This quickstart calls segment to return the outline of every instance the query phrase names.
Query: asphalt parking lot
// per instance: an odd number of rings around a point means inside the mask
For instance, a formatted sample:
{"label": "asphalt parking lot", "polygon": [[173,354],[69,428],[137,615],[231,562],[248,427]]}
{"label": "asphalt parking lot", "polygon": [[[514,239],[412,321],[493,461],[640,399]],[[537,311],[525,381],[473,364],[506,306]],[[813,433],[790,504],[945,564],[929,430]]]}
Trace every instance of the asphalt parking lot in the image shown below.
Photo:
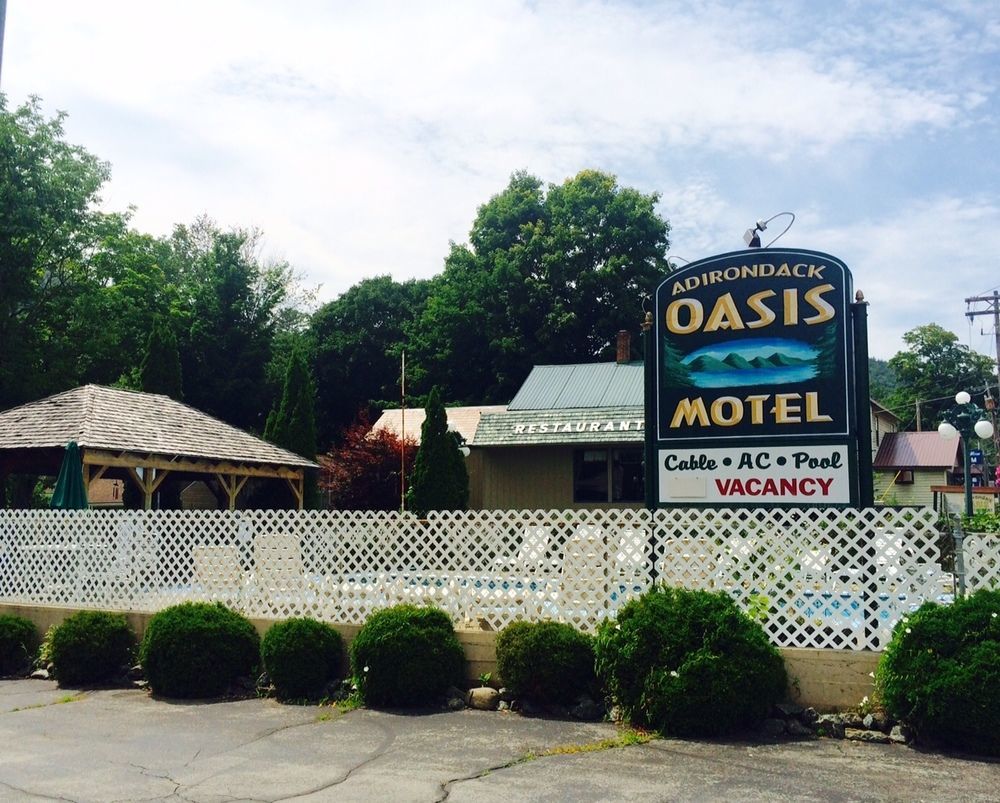
{"label": "asphalt parking lot", "polygon": [[[1000,784],[1000,762],[927,753],[896,745],[868,745],[830,740],[770,744],[705,742],[669,739],[610,749],[587,749],[619,734],[614,724],[531,719],[508,713],[468,711],[411,714],[360,710],[343,713],[328,707],[281,705],[272,700],[202,703],[161,701],[135,690],[64,691],[48,680],[0,680],[0,800],[7,801],[257,801],[512,801],[887,800],[996,801]],[[569,751],[547,755],[556,747]]]}

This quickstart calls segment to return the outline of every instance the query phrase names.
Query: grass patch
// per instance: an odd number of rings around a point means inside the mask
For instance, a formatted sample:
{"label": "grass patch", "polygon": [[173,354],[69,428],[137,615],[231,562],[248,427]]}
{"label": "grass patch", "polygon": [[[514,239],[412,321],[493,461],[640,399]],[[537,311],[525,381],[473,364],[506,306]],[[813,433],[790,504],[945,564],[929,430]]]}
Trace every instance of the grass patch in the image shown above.
{"label": "grass patch", "polygon": [[320,710],[316,718],[317,722],[329,721],[335,717],[345,714],[363,707],[363,703],[359,694],[352,694],[351,696],[339,701],[333,702],[323,701],[319,704]]}
{"label": "grass patch", "polygon": [[656,737],[655,733],[630,728],[623,731],[614,737],[596,742],[557,746],[543,751],[534,757],[540,757],[552,755],[566,755],[595,752],[647,743]]}
{"label": "grass patch", "polygon": [[647,743],[658,737],[658,733],[637,729],[629,728],[620,732],[617,736],[595,742],[554,746],[537,752],[530,751],[520,758],[513,762],[509,766],[530,761],[548,756],[561,755],[569,755],[595,752]]}
{"label": "grass patch", "polygon": [[31,710],[57,705],[75,702],[84,699],[87,693],[81,692],[77,692],[64,695],[55,701],[44,703],[39,703],[32,705],[11,709],[9,713]]}

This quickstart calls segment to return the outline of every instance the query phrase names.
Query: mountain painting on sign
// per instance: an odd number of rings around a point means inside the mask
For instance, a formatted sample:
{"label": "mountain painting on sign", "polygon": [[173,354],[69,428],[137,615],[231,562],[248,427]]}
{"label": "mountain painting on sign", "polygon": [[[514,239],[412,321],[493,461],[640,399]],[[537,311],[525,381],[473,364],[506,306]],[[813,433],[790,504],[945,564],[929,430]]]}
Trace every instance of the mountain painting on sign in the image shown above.
{"label": "mountain painting on sign", "polygon": [[687,367],[694,386],[704,388],[741,387],[745,386],[787,384],[811,379],[816,376],[818,351],[809,345],[795,340],[767,338],[738,341],[725,348],[714,345],[698,349],[682,359],[682,363]]}

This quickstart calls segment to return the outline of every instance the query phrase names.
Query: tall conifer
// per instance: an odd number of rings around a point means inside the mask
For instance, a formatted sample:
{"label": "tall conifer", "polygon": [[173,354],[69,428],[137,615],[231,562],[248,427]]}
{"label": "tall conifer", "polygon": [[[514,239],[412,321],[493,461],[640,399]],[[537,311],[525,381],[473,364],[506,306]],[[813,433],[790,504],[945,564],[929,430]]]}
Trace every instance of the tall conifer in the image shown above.
{"label": "tall conifer", "polygon": [[183,391],[181,365],[177,340],[172,328],[163,319],[157,319],[153,326],[147,344],[147,349],[140,366],[140,375],[141,389],[145,392],[162,394],[179,401],[183,400]]}
{"label": "tall conifer", "polygon": [[468,504],[469,488],[468,474],[456,434],[448,430],[446,413],[439,390],[436,386],[430,392],[425,412],[426,416],[421,431],[421,441],[414,464],[410,488],[407,494],[407,507],[420,516],[424,516],[431,510],[464,510]]}
{"label": "tall conifer", "polygon": [[[316,460],[316,450],[315,392],[304,353],[301,349],[296,349],[292,355],[287,368],[281,400],[277,408],[268,415],[264,436],[266,440],[291,451],[309,460]],[[308,470],[306,474],[304,507],[313,509],[319,503],[315,471]]]}

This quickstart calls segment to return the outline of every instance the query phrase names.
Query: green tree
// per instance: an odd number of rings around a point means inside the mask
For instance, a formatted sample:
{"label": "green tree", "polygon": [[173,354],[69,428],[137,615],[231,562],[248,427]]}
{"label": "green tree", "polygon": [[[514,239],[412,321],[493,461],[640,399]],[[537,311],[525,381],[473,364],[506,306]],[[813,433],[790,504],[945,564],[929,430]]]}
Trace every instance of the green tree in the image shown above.
{"label": "green tree", "polygon": [[183,400],[182,372],[176,336],[166,322],[158,320],[154,325],[149,337],[146,352],[140,366],[140,378],[141,388],[144,392],[164,394],[178,401]]}
{"label": "green tree", "polygon": [[446,414],[439,389],[435,386],[430,392],[425,410],[426,414],[421,430],[421,441],[414,464],[410,487],[407,493],[407,508],[422,517],[432,510],[465,510],[468,501],[469,489],[468,474],[458,440],[448,427]]}
{"label": "green tree", "polygon": [[921,402],[922,425],[927,428],[939,422],[941,411],[952,406],[955,393],[962,389],[974,394],[995,383],[995,366],[991,359],[975,352],[958,342],[958,337],[937,324],[932,323],[907,331],[902,337],[908,348],[889,359],[889,366],[895,374],[898,383],[887,405],[906,420],[906,410],[915,411],[909,423],[915,426],[915,412],[917,400]]}
{"label": "green tree", "polygon": [[370,416],[389,401],[399,401],[400,355],[405,343],[405,328],[422,312],[431,282],[412,280],[397,283],[390,276],[378,276],[360,281],[336,299],[324,305],[313,314],[309,329],[309,340],[313,348],[312,361],[317,388],[317,403],[324,413],[318,434],[320,444],[327,446],[353,421],[360,409]]}
{"label": "green tree", "polygon": [[[315,393],[304,354],[300,351],[296,351],[289,362],[280,404],[269,414],[264,434],[265,439],[312,461],[316,459]],[[315,472],[309,469],[306,475],[304,505],[308,508],[315,508],[319,502]]]}
{"label": "green tree", "polygon": [[261,432],[266,412],[272,405],[274,393],[267,381],[267,366],[271,360],[274,337],[280,316],[295,278],[288,263],[264,264],[259,255],[261,234],[257,231],[238,229],[223,233],[210,219],[202,217],[191,227],[178,226],[164,245],[166,278],[177,285],[181,317],[180,343],[185,399],[192,405],[241,428]]}
{"label": "green tree", "polygon": [[65,142],[62,113],[49,120],[42,115],[37,97],[12,112],[8,111],[6,97],[0,93],[0,410],[73,385],[79,369],[74,358],[79,352],[67,336],[68,311],[80,290],[88,284],[86,274],[80,267],[90,250],[99,243],[108,218],[97,210],[100,189],[110,175],[108,165],[81,148]]}
{"label": "green tree", "polygon": [[869,360],[869,377],[871,394],[872,398],[884,404],[884,400],[889,399],[897,387],[898,383],[894,372],[887,361],[872,357]]}
{"label": "green tree", "polygon": [[614,339],[619,329],[633,329],[641,317],[641,303],[665,276],[669,226],[654,209],[659,196],[619,186],[614,176],[588,169],[560,185],[543,186],[540,180],[523,172],[514,173],[507,188],[480,207],[467,245],[452,244],[443,273],[434,283],[426,305],[409,330],[416,360],[414,375],[421,388],[438,383],[448,398],[465,402],[508,401],[534,363],[559,363],[607,358],[614,354]]}
{"label": "green tree", "polygon": [[181,324],[176,285],[168,281],[161,266],[161,249],[155,238],[130,228],[128,215],[108,215],[99,241],[80,265],[81,274],[85,275],[71,304],[66,310],[68,347],[63,352],[72,355],[76,365],[75,383],[117,384],[136,389],[141,387],[140,366],[145,356],[150,334],[158,321],[162,321],[176,332]]}

